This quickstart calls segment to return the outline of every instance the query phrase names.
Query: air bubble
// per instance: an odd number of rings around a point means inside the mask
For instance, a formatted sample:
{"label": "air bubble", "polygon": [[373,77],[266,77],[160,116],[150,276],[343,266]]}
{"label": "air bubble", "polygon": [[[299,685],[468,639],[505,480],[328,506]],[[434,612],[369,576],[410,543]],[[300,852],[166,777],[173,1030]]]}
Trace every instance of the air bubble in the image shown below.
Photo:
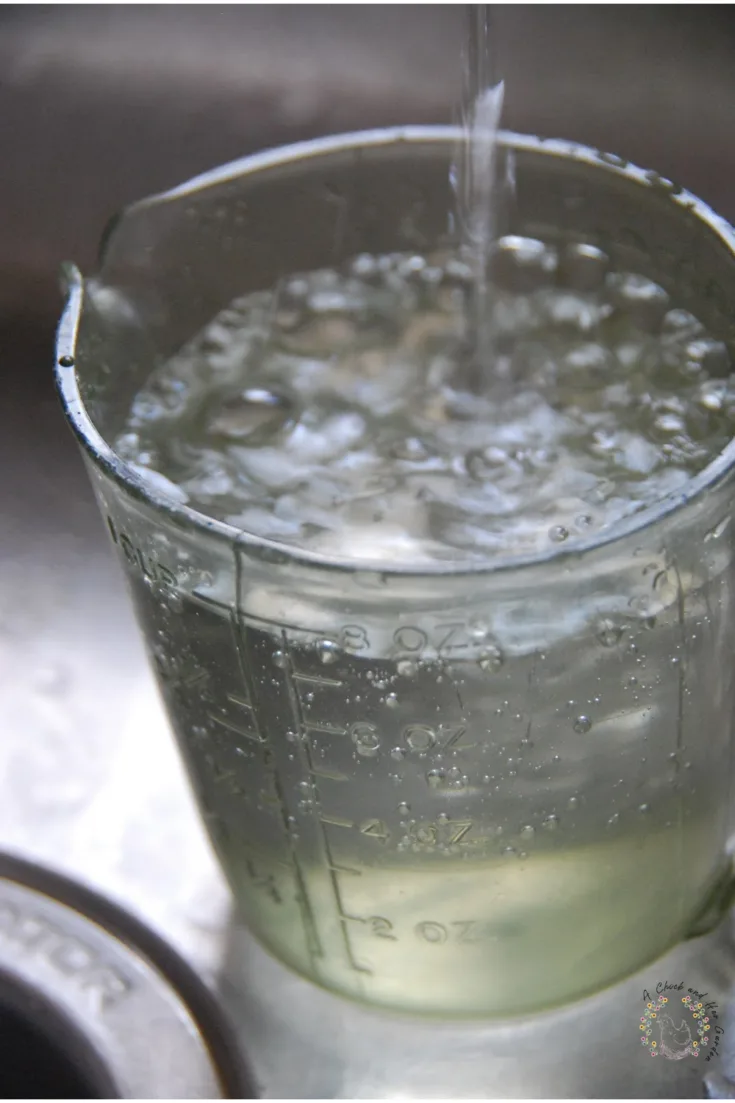
{"label": "air bubble", "polygon": [[573,796],[568,799],[567,804],[567,810],[573,811],[577,809],[579,805],[579,797]]}
{"label": "air bubble", "polygon": [[567,286],[574,290],[584,292],[596,290],[602,286],[610,263],[607,255],[601,249],[585,244],[575,244],[566,246],[560,258],[560,277]]}
{"label": "air bubble", "polygon": [[426,775],[427,782],[431,788],[436,789],[442,787],[446,781],[446,771],[439,769],[434,769],[429,771]]}
{"label": "air bubble", "polygon": [[408,659],[402,659],[397,662],[396,667],[397,673],[403,677],[414,677],[418,672],[418,664],[412,660]]}
{"label": "air bubble", "polygon": [[733,370],[727,348],[723,342],[705,337],[701,337],[689,342],[685,350],[688,361],[693,362],[700,370],[704,370],[710,377],[725,377]]}
{"label": "air bubble", "polygon": [[412,810],[410,806],[407,802],[403,801],[398,804],[397,809],[399,815],[404,816],[408,816]]}
{"label": "air bubble", "polygon": [[356,749],[357,753],[365,757],[373,757],[377,754],[380,747],[380,738],[372,725],[361,723],[353,726],[351,733],[351,737]]}
{"label": "air bubble", "polygon": [[[542,826],[544,830],[549,832],[556,831],[559,826],[559,817],[555,814],[550,814],[546,816],[542,822]],[[576,801],[576,798],[572,798],[571,797],[567,807],[575,807],[577,805],[571,806],[571,801]]]}
{"label": "air bubble", "polygon": [[532,825],[528,824],[521,827],[519,834],[522,839],[527,840],[534,838],[535,834],[535,829]]}
{"label": "air bubble", "polygon": [[548,284],[556,272],[558,261],[556,251],[541,240],[515,235],[508,235],[498,240],[495,253],[492,259],[492,272],[494,281],[509,290],[520,292],[528,292]]}
{"label": "air bubble", "polygon": [[502,651],[496,646],[485,646],[477,659],[477,663],[481,670],[488,672],[496,672],[500,670],[504,662],[504,657]]}
{"label": "air bubble", "polygon": [[609,817],[607,821],[607,827],[612,828],[616,826],[619,823],[620,817],[619,813],[615,813]]}
{"label": "air bubble", "polygon": [[209,433],[232,441],[253,443],[263,440],[272,435],[285,424],[291,415],[292,409],[291,404],[284,396],[269,390],[258,388],[249,388],[219,401],[207,421],[207,429]]}
{"label": "air bubble", "polygon": [[272,658],[274,665],[284,670],[288,665],[288,656],[283,652],[278,650],[273,653]]}
{"label": "air bubble", "polygon": [[317,646],[321,662],[326,665],[336,662],[339,656],[340,649],[337,644],[333,641],[326,639],[319,642]]}
{"label": "air bubble", "polygon": [[639,805],[638,808],[639,813],[645,814],[650,811],[650,804],[644,802]]}
{"label": "air bubble", "polygon": [[615,647],[620,641],[624,632],[623,628],[615,624],[609,620],[604,620],[599,622],[597,630],[597,640],[605,647]]}
{"label": "air bubble", "polygon": [[437,823],[443,826],[450,822],[450,818],[448,814],[444,812],[439,812],[436,818]]}
{"label": "air bubble", "polygon": [[607,276],[607,283],[611,299],[618,307],[626,312],[640,329],[646,332],[657,332],[668,309],[669,297],[665,290],[649,278],[633,273],[614,273]]}
{"label": "air bubble", "polygon": [[397,695],[394,693],[390,693],[385,696],[384,702],[386,706],[392,709],[396,709],[399,705],[399,701]]}
{"label": "air bubble", "polygon": [[464,462],[466,470],[471,477],[479,482],[484,482],[497,476],[498,470],[505,466],[509,460],[508,454],[501,447],[490,446],[483,449],[471,449],[466,453]]}
{"label": "air bubble", "polygon": [[426,460],[430,454],[428,449],[424,443],[418,438],[410,437],[397,442],[391,447],[390,451],[393,456],[398,459],[416,463]]}
{"label": "air bubble", "polygon": [[569,536],[569,532],[563,525],[555,525],[550,528],[548,534],[551,541],[555,543],[561,543],[567,540]]}
{"label": "air bubble", "polygon": [[391,758],[397,761],[401,761],[405,759],[407,753],[400,747],[393,747],[390,752]]}
{"label": "air bubble", "polygon": [[520,857],[519,853],[517,849],[511,846],[505,846],[501,852],[504,859],[514,859]]}
{"label": "air bubble", "polygon": [[580,715],[575,720],[573,726],[574,731],[581,734],[589,732],[592,726],[592,723],[589,717],[585,715]]}

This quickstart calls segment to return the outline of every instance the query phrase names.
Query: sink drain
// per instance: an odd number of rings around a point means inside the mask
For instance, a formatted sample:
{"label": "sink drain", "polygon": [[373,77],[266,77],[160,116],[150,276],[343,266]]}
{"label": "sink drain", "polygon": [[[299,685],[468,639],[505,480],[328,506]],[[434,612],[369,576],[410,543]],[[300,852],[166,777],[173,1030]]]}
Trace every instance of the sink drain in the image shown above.
{"label": "sink drain", "polygon": [[106,900],[63,877],[13,857],[0,854],[0,1098],[251,1098],[253,1094],[237,1047],[217,1002],[190,967],[159,937]]}

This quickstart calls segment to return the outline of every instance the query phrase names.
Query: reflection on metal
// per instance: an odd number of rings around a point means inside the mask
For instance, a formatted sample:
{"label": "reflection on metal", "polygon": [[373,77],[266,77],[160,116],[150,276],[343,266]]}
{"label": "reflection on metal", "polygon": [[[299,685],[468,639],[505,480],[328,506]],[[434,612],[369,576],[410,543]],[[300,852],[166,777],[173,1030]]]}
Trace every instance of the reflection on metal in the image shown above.
{"label": "reflection on metal", "polygon": [[127,1098],[240,1098],[252,1096],[236,1047],[213,997],[187,965],[164,942],[118,908],[72,882],[23,861],[0,854],[0,1002],[13,1013],[38,1027],[57,1051],[66,1055],[82,1083],[89,1085],[93,1095]]}

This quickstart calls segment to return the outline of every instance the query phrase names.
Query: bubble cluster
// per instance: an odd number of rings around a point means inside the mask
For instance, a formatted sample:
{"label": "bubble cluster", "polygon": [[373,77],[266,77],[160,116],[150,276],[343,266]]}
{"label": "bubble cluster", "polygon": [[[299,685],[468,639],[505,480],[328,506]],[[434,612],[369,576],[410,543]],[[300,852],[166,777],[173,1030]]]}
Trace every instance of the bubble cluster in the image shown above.
{"label": "bubble cluster", "polygon": [[[735,430],[735,383],[729,349],[650,277],[614,269],[608,256],[594,244],[562,245],[510,234],[499,241],[491,262],[487,312],[490,340],[482,394],[467,392],[464,372],[472,347],[468,318],[472,270],[461,253],[361,255],[337,269],[293,274],[273,289],[238,298],[153,375],[133,399],[116,451],[155,495],[196,509],[256,536],[356,560],[480,560],[566,549],[681,488],[725,447]],[[478,663],[492,673],[500,663],[490,641]],[[337,647],[324,640],[319,656],[326,665],[338,659]],[[616,626],[598,632],[602,646],[615,646]],[[412,660],[400,657],[399,674],[413,677]]]}

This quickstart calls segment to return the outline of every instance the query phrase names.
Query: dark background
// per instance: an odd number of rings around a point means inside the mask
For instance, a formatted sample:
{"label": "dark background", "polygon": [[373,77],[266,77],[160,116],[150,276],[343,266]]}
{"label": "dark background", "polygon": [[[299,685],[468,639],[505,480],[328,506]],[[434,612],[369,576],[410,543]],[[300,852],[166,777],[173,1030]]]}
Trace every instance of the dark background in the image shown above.
{"label": "dark background", "polygon": [[[188,6],[1,6],[0,11],[0,360],[3,386],[0,407],[0,623],[18,623],[16,577],[35,577],[31,590],[40,595],[53,568],[80,609],[80,556],[88,573],[98,563],[111,603],[117,575],[106,573],[109,554],[71,435],[64,424],[51,382],[53,329],[62,303],[56,282],[60,262],[68,257],[90,273],[100,233],[109,215],[123,204],[253,150],[323,133],[395,123],[450,121],[459,90],[463,5]],[[574,139],[622,154],[689,187],[725,215],[735,219],[735,20],[728,6],[500,5],[493,16],[499,68],[506,81],[506,127]],[[80,622],[79,634],[94,631]]]}
{"label": "dark background", "polygon": [[[0,8],[0,307],[6,315],[54,312],[58,308],[55,274],[61,259],[74,258],[87,272],[93,263],[97,239],[109,215],[124,203],[175,184],[204,169],[261,148],[319,134],[394,123],[450,121],[459,88],[464,5],[6,6]],[[730,6],[522,5],[497,6],[493,17],[499,67],[506,81],[506,127],[579,140],[629,157],[679,181],[730,217],[735,217],[735,25]]]}

